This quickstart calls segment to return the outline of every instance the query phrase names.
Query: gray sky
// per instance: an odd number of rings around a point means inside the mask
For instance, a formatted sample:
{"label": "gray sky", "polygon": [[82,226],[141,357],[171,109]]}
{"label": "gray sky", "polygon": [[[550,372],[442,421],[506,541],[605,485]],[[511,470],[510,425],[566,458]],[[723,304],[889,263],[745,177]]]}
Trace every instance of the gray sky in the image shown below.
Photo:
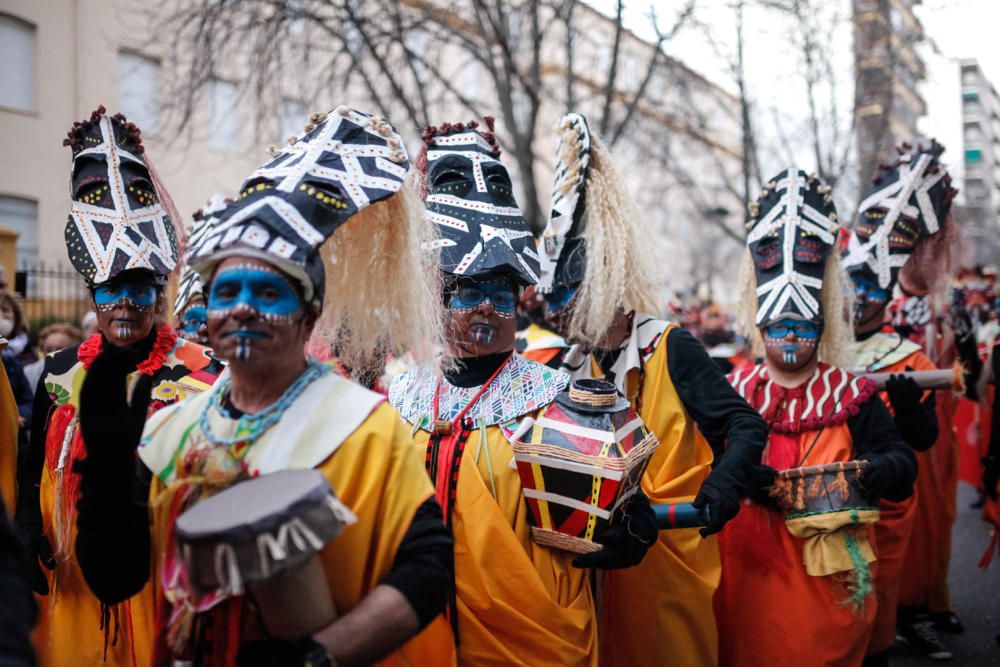
{"label": "gray sky", "polygon": [[[1000,39],[996,32],[1000,22],[1000,0],[924,0],[915,10],[923,25],[927,39],[918,47],[928,66],[928,79],[921,91],[928,104],[928,117],[922,121],[920,129],[925,135],[937,137],[949,149],[945,157],[953,168],[953,175],[961,178],[961,121],[958,58],[975,57],[996,88],[1000,88]],[[745,58],[751,97],[759,109],[771,107],[758,131],[764,145],[764,170],[783,167],[790,153],[780,149],[776,126],[793,128],[803,121],[802,84],[786,40],[787,29],[775,20],[773,12],[752,8],[745,12]],[[732,84],[723,64],[706,43],[703,33],[688,29],[667,47],[667,52],[722,86],[732,90]],[[845,83],[838,89],[837,106],[847,121],[853,100],[851,67],[853,63],[852,36],[849,22],[845,21],[842,29],[830,37],[830,47],[836,54],[837,71]],[[735,45],[734,17],[730,0],[697,0],[696,14],[700,20],[712,26],[712,36],[725,48]],[[648,39],[652,34],[646,15],[652,5],[660,14],[660,25],[665,27],[671,24],[681,0],[633,0],[628,3],[627,26]],[[615,12],[616,0],[588,0],[591,5],[611,15]],[[849,10],[851,0],[839,0],[823,7],[839,7],[843,13]],[[800,162],[808,162],[807,153],[796,147],[792,157]]]}

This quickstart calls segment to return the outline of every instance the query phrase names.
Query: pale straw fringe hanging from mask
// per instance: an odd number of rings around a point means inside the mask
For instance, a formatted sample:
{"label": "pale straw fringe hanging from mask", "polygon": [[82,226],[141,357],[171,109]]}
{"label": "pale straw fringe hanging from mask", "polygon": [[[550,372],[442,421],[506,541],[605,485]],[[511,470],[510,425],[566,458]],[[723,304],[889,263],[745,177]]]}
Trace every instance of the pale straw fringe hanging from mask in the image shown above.
{"label": "pale straw fringe hanging from mask", "polygon": [[585,189],[585,217],[583,231],[587,256],[584,280],[576,297],[574,312],[570,324],[570,337],[594,344],[608,332],[619,310],[644,312],[656,316],[660,315],[659,294],[664,285],[662,254],[659,241],[635,207],[605,145],[596,135],[591,135],[590,162]]}

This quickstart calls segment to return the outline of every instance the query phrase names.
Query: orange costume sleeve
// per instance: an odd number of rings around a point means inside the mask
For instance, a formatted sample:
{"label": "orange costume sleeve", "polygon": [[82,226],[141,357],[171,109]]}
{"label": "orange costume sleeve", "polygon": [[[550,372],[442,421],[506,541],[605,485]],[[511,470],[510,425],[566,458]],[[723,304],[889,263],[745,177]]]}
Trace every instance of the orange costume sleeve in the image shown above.
{"label": "orange costume sleeve", "polygon": [[[637,665],[708,666],[717,663],[717,635],[712,600],[720,579],[721,567],[716,537],[702,538],[696,528],[660,532],[660,538],[637,567],[604,572],[604,610],[601,639],[602,664],[614,666]],[[641,486],[653,504],[692,501],[709,472],[713,457],[710,447],[685,411],[667,370],[667,348],[668,328],[661,337],[657,348],[645,365],[641,386],[630,377],[629,394],[647,427],[658,437],[660,444],[650,461]]]}
{"label": "orange costume sleeve", "polygon": [[14,516],[16,495],[16,471],[17,463],[19,414],[15,399],[6,372],[0,380],[0,494],[9,516]]}

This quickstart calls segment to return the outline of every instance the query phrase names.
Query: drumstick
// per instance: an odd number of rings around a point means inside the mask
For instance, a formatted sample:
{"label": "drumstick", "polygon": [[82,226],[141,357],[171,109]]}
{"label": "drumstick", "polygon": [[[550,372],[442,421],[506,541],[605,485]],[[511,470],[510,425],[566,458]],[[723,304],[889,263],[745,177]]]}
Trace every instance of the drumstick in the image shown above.
{"label": "drumstick", "polygon": [[895,373],[882,372],[872,373],[857,373],[861,376],[873,381],[878,389],[884,389],[887,381],[891,375],[901,375],[913,379],[923,389],[932,389],[936,390],[953,389],[955,385],[955,372],[951,369],[941,369],[937,370],[915,371],[907,371]]}
{"label": "drumstick", "polygon": [[658,504],[652,505],[656,518],[659,530],[699,527],[707,525],[710,520],[709,507],[695,508],[692,503],[676,503],[674,504]]}

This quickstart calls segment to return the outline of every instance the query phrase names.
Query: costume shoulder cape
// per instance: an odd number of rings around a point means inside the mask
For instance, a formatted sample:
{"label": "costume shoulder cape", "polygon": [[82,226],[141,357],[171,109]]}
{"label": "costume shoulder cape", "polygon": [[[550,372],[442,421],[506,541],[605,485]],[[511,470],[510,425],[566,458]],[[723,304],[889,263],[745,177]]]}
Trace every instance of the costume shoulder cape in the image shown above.
{"label": "costume shoulder cape", "polygon": [[849,349],[850,362],[849,367],[856,372],[877,372],[894,365],[902,361],[916,352],[922,351],[921,346],[914,342],[897,334],[879,332],[862,341],[855,341]]}
{"label": "costume shoulder cape", "polygon": [[875,392],[875,385],[869,380],[855,376],[841,369],[820,362],[811,378],[797,388],[785,388],[770,379],[765,363],[729,375],[730,381],[740,395],[763,416],[772,431],[787,434],[796,434],[846,422],[849,418],[858,414],[861,405],[868,401]]}
{"label": "costume shoulder cape", "polygon": [[[570,377],[562,372],[524,358],[515,353],[477,402],[469,416],[473,421],[487,426],[507,424],[552,402],[568,383]],[[463,388],[454,386],[443,379],[436,365],[425,365],[409,369],[398,376],[390,388],[389,401],[406,421],[425,430],[429,430],[433,419],[435,392],[439,393],[438,419],[453,420],[479,391],[480,387]]]}
{"label": "costume shoulder cape", "polygon": [[[291,468],[313,468],[322,463],[363,423],[385,398],[329,371],[308,386],[288,408],[276,423],[249,448],[246,458],[251,476]],[[217,388],[183,403],[159,412],[147,422],[139,452],[140,459],[165,483],[170,484],[177,475],[177,466],[189,451],[213,445],[203,431],[205,421],[218,438],[232,439],[240,422],[219,413],[210,403]]]}

